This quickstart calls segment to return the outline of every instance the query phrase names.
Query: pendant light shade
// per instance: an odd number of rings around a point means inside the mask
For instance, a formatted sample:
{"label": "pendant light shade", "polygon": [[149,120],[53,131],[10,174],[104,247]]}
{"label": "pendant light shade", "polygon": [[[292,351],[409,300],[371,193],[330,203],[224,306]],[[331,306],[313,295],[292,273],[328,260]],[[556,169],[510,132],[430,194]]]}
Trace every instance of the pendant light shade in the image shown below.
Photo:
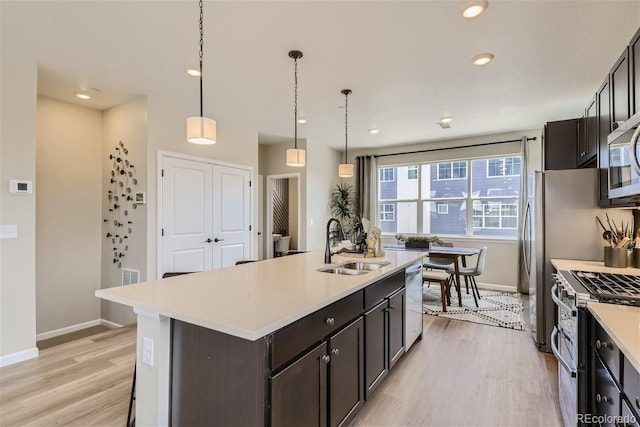
{"label": "pendant light shade", "polygon": [[354,168],[353,164],[348,163],[348,95],[353,92],[349,89],[344,89],[340,92],[345,95],[345,162],[339,165],[338,173],[340,178],[349,178],[353,177],[354,172]]}
{"label": "pendant light shade", "polygon": [[288,149],[286,153],[286,162],[287,166],[298,167],[303,167],[306,163],[306,155],[305,150],[297,148],[297,126],[298,122],[297,111],[298,78],[297,64],[297,60],[303,56],[302,52],[297,50],[291,50],[288,55],[294,59],[294,149]]}
{"label": "pendant light shade", "polygon": [[210,118],[204,117],[189,117],[187,120],[187,138],[188,142],[203,145],[210,145],[216,143],[217,135],[217,128],[216,121]]}
{"label": "pendant light shade", "polygon": [[199,45],[199,72],[200,94],[200,116],[187,117],[187,141],[191,143],[203,145],[211,145],[216,143],[217,139],[217,128],[216,121],[210,118],[205,117],[203,113],[203,1],[199,1],[200,14],[199,21],[200,38]]}

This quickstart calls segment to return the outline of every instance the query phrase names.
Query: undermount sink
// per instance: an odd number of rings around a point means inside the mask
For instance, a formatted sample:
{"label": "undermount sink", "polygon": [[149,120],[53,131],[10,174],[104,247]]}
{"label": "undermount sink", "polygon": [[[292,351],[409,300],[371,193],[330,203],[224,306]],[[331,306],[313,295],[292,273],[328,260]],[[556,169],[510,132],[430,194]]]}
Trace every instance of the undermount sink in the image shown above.
{"label": "undermount sink", "polygon": [[358,261],[354,262],[350,262],[345,264],[341,264],[339,267],[355,270],[375,271],[389,264],[388,262],[373,262]]}
{"label": "undermount sink", "polygon": [[360,275],[368,273],[368,272],[377,270],[389,264],[388,262],[372,262],[357,261],[353,262],[349,262],[341,264],[332,267],[324,268],[317,271],[341,275]]}
{"label": "undermount sink", "polygon": [[323,269],[317,271],[328,273],[339,275],[360,275],[368,273],[370,271],[364,270],[358,270],[350,269],[339,267],[333,267],[329,268]]}

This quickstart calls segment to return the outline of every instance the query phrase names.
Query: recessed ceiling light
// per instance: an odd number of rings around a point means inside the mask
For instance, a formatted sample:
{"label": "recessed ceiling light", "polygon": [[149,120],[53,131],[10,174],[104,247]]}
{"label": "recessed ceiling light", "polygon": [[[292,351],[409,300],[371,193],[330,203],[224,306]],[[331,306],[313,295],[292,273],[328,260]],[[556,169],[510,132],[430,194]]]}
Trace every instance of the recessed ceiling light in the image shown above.
{"label": "recessed ceiling light", "polygon": [[200,71],[195,69],[188,69],[187,72],[190,76],[199,77],[200,75]]}
{"label": "recessed ceiling light", "polygon": [[473,18],[478,16],[484,12],[488,7],[488,2],[485,0],[478,0],[469,2],[464,5],[462,14],[464,18]]}
{"label": "recessed ceiling light", "polygon": [[449,116],[445,116],[440,119],[440,122],[445,123],[450,123],[453,119],[453,117]]}
{"label": "recessed ceiling light", "polygon": [[77,98],[85,100],[91,99],[91,96],[84,93],[78,92],[76,92],[74,93]]}
{"label": "recessed ceiling light", "polygon": [[369,129],[368,132],[371,134],[377,134],[379,133],[379,129],[375,128],[371,128],[373,129]]}
{"label": "recessed ceiling light", "polygon": [[490,62],[494,59],[494,55],[490,53],[483,53],[478,55],[477,55],[472,58],[472,61],[474,64],[479,66],[488,64]]}
{"label": "recessed ceiling light", "polygon": [[307,122],[307,119],[305,118],[298,118],[297,121],[298,123],[303,124]]}

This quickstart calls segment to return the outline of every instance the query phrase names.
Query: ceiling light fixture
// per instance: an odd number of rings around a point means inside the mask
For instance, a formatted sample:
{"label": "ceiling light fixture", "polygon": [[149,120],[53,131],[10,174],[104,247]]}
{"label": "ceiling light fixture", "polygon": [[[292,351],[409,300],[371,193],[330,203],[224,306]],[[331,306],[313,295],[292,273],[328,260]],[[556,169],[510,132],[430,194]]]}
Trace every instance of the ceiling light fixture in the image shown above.
{"label": "ceiling light fixture", "polygon": [[91,99],[91,96],[87,94],[79,92],[76,92],[74,93],[77,98],[85,100]]}
{"label": "ceiling light fixture", "polygon": [[448,123],[452,122],[453,118],[454,117],[449,116],[445,116],[440,119],[440,122],[444,123]]}
{"label": "ceiling light fixture", "polygon": [[463,7],[463,11],[462,14],[464,18],[473,18],[478,16],[482,14],[488,7],[488,2],[485,0],[477,0],[466,3]]}
{"label": "ceiling light fixture", "polygon": [[348,163],[348,107],[348,95],[353,92],[349,89],[344,89],[340,92],[345,95],[345,162],[339,165],[339,177],[344,178],[349,178],[353,176],[354,167],[353,164]]}
{"label": "ceiling light fixture", "polygon": [[368,131],[370,134],[374,134],[374,135],[379,133],[379,129],[375,128],[371,128],[373,129],[369,129]]}
{"label": "ceiling light fixture", "polygon": [[298,75],[297,60],[303,56],[302,52],[297,50],[293,50],[289,52],[288,56],[294,59],[294,149],[287,149],[286,154],[286,162],[287,166],[300,167],[305,166],[306,160],[305,150],[301,149],[298,149],[297,142],[297,126],[298,122],[297,109],[298,81]]}
{"label": "ceiling light fixture", "polygon": [[472,58],[472,61],[475,65],[480,66],[485,65],[492,61],[494,59],[494,55],[490,53],[483,53],[478,55],[477,55]]}
{"label": "ceiling light fixture", "polygon": [[198,77],[201,75],[200,71],[196,69],[189,69],[185,72],[191,76]]}
{"label": "ceiling light fixture", "polygon": [[217,128],[216,121],[210,118],[204,117],[203,110],[203,82],[202,78],[203,60],[203,1],[199,1],[200,14],[199,21],[200,38],[199,45],[199,71],[200,93],[200,116],[187,117],[187,141],[191,143],[203,145],[211,145],[216,143],[217,135]]}
{"label": "ceiling light fixture", "polygon": [[307,123],[307,119],[305,118],[298,118],[297,121],[298,123],[303,124]]}

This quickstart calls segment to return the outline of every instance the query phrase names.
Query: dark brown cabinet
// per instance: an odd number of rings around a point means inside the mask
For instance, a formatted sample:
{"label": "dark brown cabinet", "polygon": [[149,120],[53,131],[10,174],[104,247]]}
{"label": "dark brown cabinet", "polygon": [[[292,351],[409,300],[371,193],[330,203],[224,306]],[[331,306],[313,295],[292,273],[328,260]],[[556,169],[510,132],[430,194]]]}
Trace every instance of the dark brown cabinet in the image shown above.
{"label": "dark brown cabinet", "polygon": [[604,421],[600,424],[603,426],[615,426],[614,421],[620,414],[620,392],[611,376],[600,359],[596,356],[595,361],[595,380],[593,394],[593,406],[597,414]]}
{"label": "dark brown cabinet", "polygon": [[544,170],[552,170],[575,169],[577,165],[578,135],[578,129],[579,119],[570,119],[568,120],[549,122],[545,124],[543,138],[543,150]]}
{"label": "dark brown cabinet", "polygon": [[276,426],[290,427],[305,426],[326,426],[327,402],[327,359],[326,361],[328,343],[324,342],[318,346],[276,375],[271,380],[271,425]]}
{"label": "dark brown cabinet", "polygon": [[595,159],[598,149],[598,124],[596,95],[590,102],[585,111],[585,114],[583,118],[579,123],[578,153],[577,164],[579,167],[583,167]]}
{"label": "dark brown cabinet", "polygon": [[630,78],[630,94],[632,103],[631,108],[632,115],[636,113],[640,112],[640,28],[631,40],[629,47]]}
{"label": "dark brown cabinet", "polygon": [[630,110],[629,106],[630,100],[629,69],[629,50],[627,46],[624,51],[613,67],[610,74],[610,88],[612,123],[626,121],[630,116]]}
{"label": "dark brown cabinet", "polygon": [[389,278],[385,286],[387,290],[395,291],[385,297],[364,313],[365,327],[365,395],[368,399],[390,370],[404,353],[405,347],[405,327],[404,312],[406,303],[405,299],[406,293],[400,276],[396,275]]}

